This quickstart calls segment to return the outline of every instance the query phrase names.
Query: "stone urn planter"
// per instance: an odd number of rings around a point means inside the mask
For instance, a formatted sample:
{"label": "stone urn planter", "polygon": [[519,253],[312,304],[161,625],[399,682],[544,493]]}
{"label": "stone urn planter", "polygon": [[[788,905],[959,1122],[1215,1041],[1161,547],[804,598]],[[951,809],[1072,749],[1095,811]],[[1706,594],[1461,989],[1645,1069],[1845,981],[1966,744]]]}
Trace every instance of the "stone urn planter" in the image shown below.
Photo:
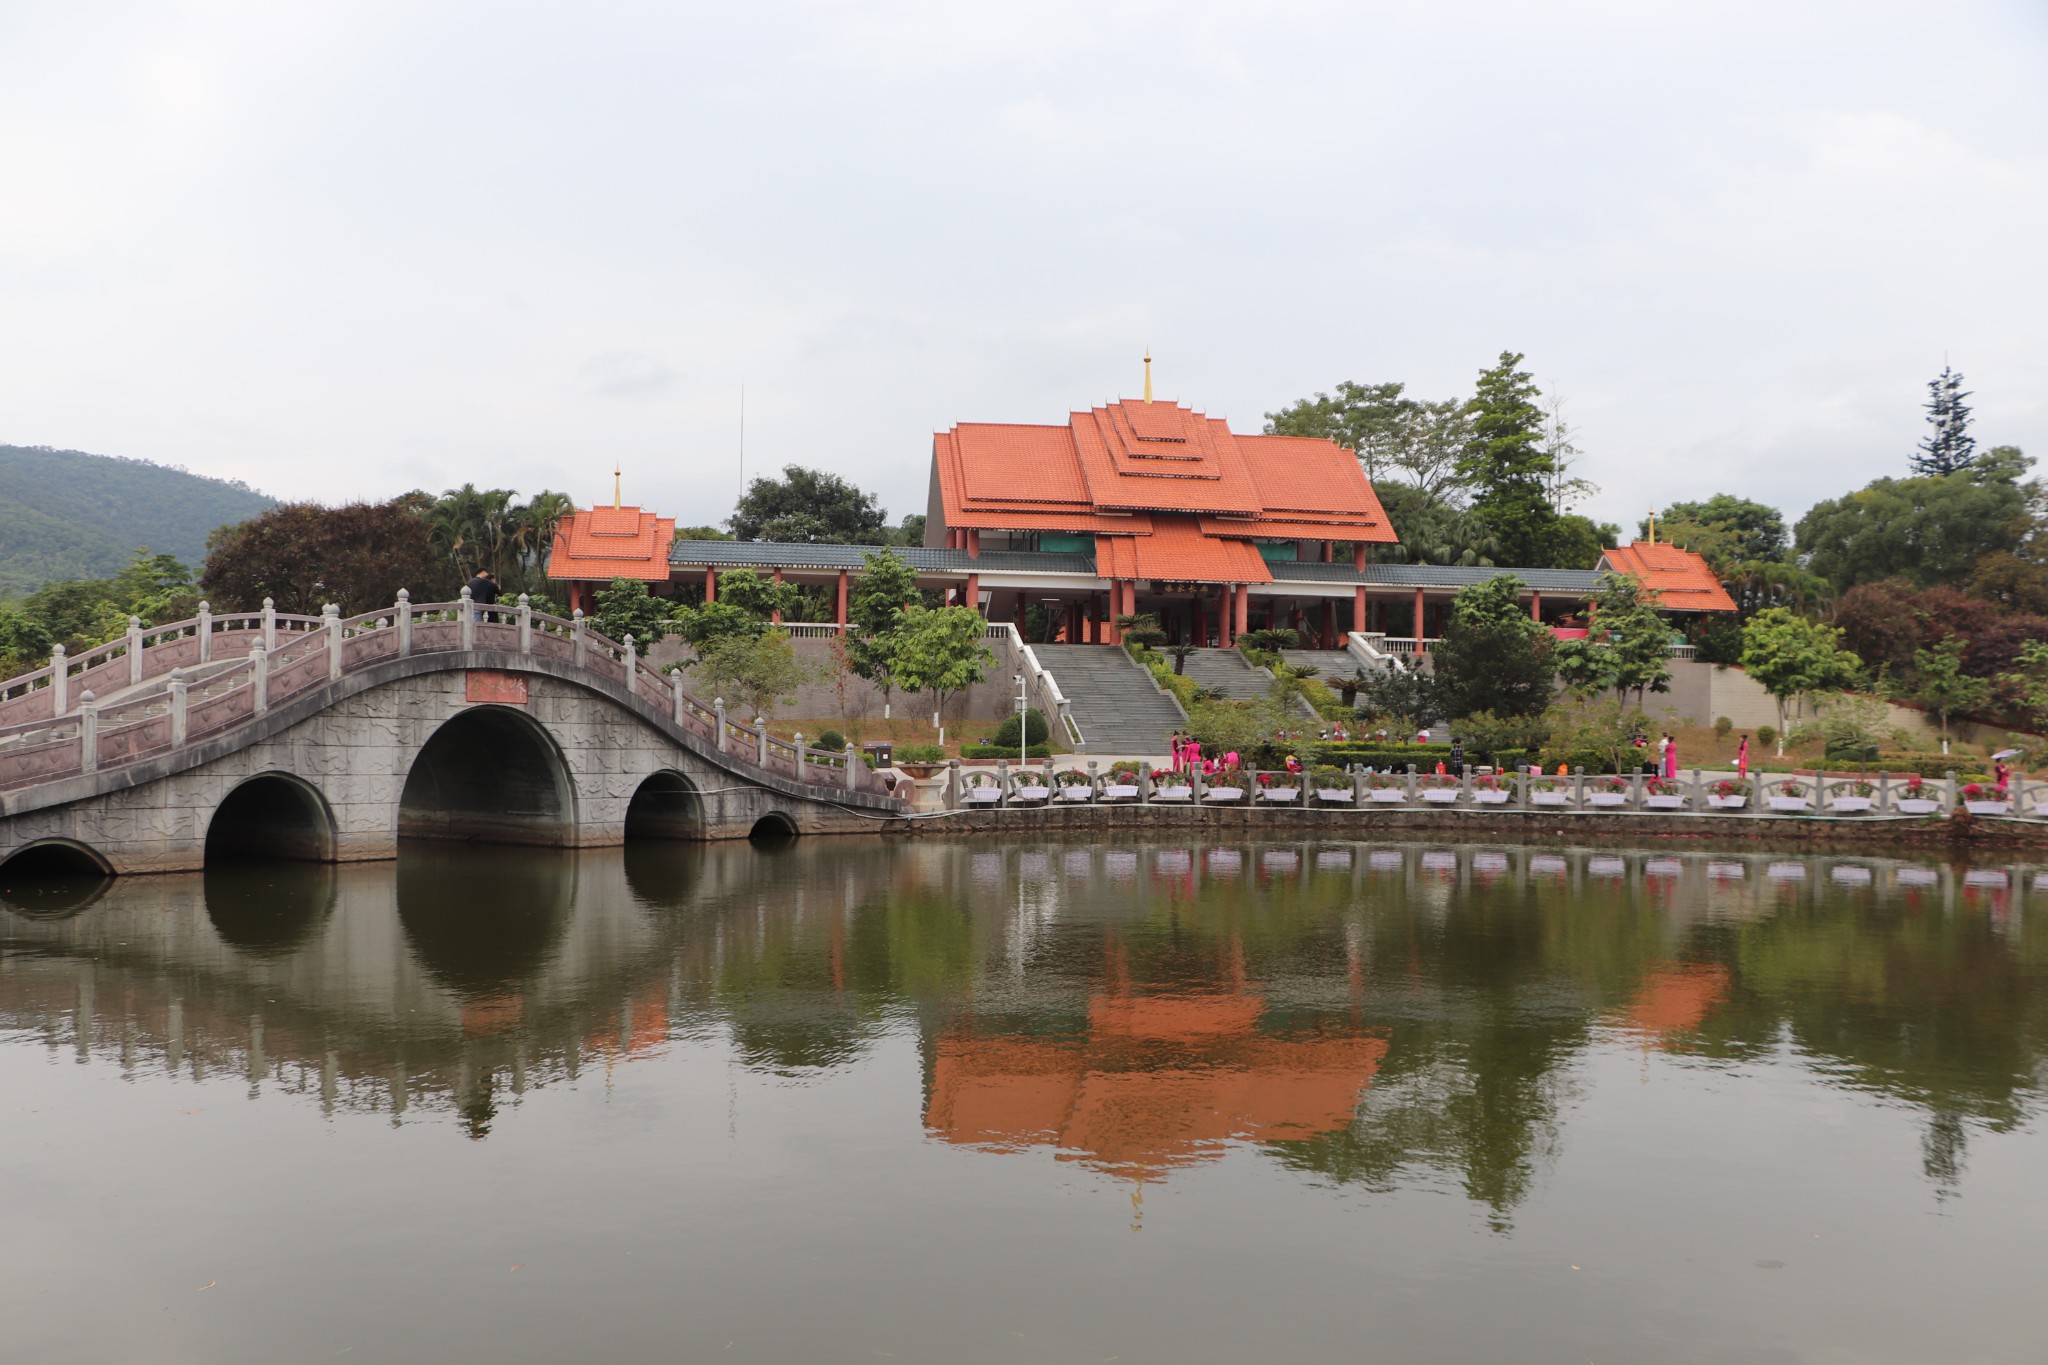
{"label": "stone urn planter", "polygon": [[1385,804],[1397,804],[1403,802],[1406,798],[1406,792],[1400,787],[1370,788],[1369,795],[1371,800],[1376,803]]}
{"label": "stone urn planter", "polygon": [[1938,813],[1941,803],[1936,799],[1900,797],[1894,804],[1898,812],[1906,815],[1923,816]]}
{"label": "stone urn planter", "polygon": [[895,765],[899,770],[914,779],[924,779],[932,777],[943,771],[946,765],[942,763],[910,762],[899,762]]}

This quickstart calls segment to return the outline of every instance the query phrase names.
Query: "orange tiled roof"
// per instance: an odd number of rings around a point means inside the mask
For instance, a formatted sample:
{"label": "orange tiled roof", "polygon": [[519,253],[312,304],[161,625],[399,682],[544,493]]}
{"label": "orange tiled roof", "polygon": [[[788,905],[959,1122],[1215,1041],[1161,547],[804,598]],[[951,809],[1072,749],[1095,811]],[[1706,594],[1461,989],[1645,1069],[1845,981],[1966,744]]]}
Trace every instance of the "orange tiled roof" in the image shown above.
{"label": "orange tiled roof", "polygon": [[1734,611],[1738,608],[1703,557],[1697,553],[1664,543],[1639,542],[1605,551],[1600,566],[1630,576],[1659,594],[1659,605],[1667,610],[1690,611]]}
{"label": "orange tiled roof", "polygon": [[1096,572],[1099,577],[1122,579],[1134,578],[1211,583],[1259,583],[1273,581],[1269,569],[1254,545],[1249,540],[1221,538],[1206,534],[1195,518],[1185,517],[1151,517],[1150,534],[1096,536]]}
{"label": "orange tiled roof", "polygon": [[[948,527],[1094,532],[1101,536],[1158,536],[1164,514],[1181,514],[1180,527],[1148,556],[1173,563],[1195,554],[1190,536],[1213,542],[1268,538],[1395,542],[1384,510],[1352,454],[1326,440],[1237,435],[1223,422],[1168,402],[1121,401],[1070,415],[1066,425],[961,424],[934,437],[934,474]],[[1191,562],[1201,572],[1141,574],[1223,582],[1269,581],[1269,575],[1239,552],[1210,547]],[[1238,566],[1233,577],[1221,577],[1225,562]],[[1125,546],[1132,555],[1147,556],[1141,547]]]}
{"label": "orange tiled roof", "polygon": [[560,520],[548,566],[550,580],[608,581],[617,577],[665,583],[669,577],[668,553],[674,538],[675,520],[632,506],[591,508],[573,513]]}

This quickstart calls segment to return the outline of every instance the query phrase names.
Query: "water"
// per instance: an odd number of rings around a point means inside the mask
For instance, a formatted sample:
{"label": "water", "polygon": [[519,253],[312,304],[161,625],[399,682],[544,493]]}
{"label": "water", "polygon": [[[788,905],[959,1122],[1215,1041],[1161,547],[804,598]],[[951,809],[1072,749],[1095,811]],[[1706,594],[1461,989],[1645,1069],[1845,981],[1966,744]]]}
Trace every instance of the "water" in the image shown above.
{"label": "water", "polygon": [[0,1292],[0,1357],[29,1361],[522,1360],[941,1361],[2036,1361],[2048,1355],[2037,1285],[2048,1212],[2048,1149],[2039,1119],[2048,1033],[2048,927],[2031,870],[1786,857],[1313,844],[1189,846],[813,841],[778,850],[657,846],[610,853],[430,852],[387,865],[139,879],[0,912],[0,1179],[10,1255]]}

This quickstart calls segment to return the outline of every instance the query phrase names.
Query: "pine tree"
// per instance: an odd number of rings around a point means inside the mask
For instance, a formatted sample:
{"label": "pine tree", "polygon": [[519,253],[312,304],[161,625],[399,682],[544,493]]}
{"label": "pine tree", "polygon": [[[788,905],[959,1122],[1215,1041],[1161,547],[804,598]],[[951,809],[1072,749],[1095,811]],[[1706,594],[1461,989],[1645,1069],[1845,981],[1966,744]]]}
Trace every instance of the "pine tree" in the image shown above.
{"label": "pine tree", "polygon": [[1974,439],[1969,433],[1970,411],[1964,400],[1971,395],[1960,388],[1964,377],[1945,366],[1943,373],[1928,384],[1930,398],[1925,407],[1931,431],[1920,443],[1912,464],[1914,475],[1922,477],[1940,477],[1952,474],[1970,465],[1975,458]]}

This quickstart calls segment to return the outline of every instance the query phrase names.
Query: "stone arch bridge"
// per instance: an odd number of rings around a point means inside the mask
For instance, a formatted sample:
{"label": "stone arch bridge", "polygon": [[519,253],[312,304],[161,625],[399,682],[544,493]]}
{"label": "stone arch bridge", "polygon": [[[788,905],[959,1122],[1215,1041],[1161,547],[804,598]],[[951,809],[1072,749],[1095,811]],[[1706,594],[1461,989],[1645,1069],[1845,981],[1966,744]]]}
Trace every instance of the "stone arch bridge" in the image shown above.
{"label": "stone arch bridge", "polygon": [[257,613],[213,615],[148,629],[133,621],[125,638],[0,684],[0,881],[38,871],[117,874],[195,869],[213,860],[254,855],[347,862],[395,857],[400,837],[563,846],[613,845],[637,837],[701,839],[873,829],[906,809],[859,759],[797,746],[733,722],[639,660],[633,640],[610,641],[585,624],[512,606],[475,607],[464,601],[415,606],[402,594],[393,608],[352,617]]}

